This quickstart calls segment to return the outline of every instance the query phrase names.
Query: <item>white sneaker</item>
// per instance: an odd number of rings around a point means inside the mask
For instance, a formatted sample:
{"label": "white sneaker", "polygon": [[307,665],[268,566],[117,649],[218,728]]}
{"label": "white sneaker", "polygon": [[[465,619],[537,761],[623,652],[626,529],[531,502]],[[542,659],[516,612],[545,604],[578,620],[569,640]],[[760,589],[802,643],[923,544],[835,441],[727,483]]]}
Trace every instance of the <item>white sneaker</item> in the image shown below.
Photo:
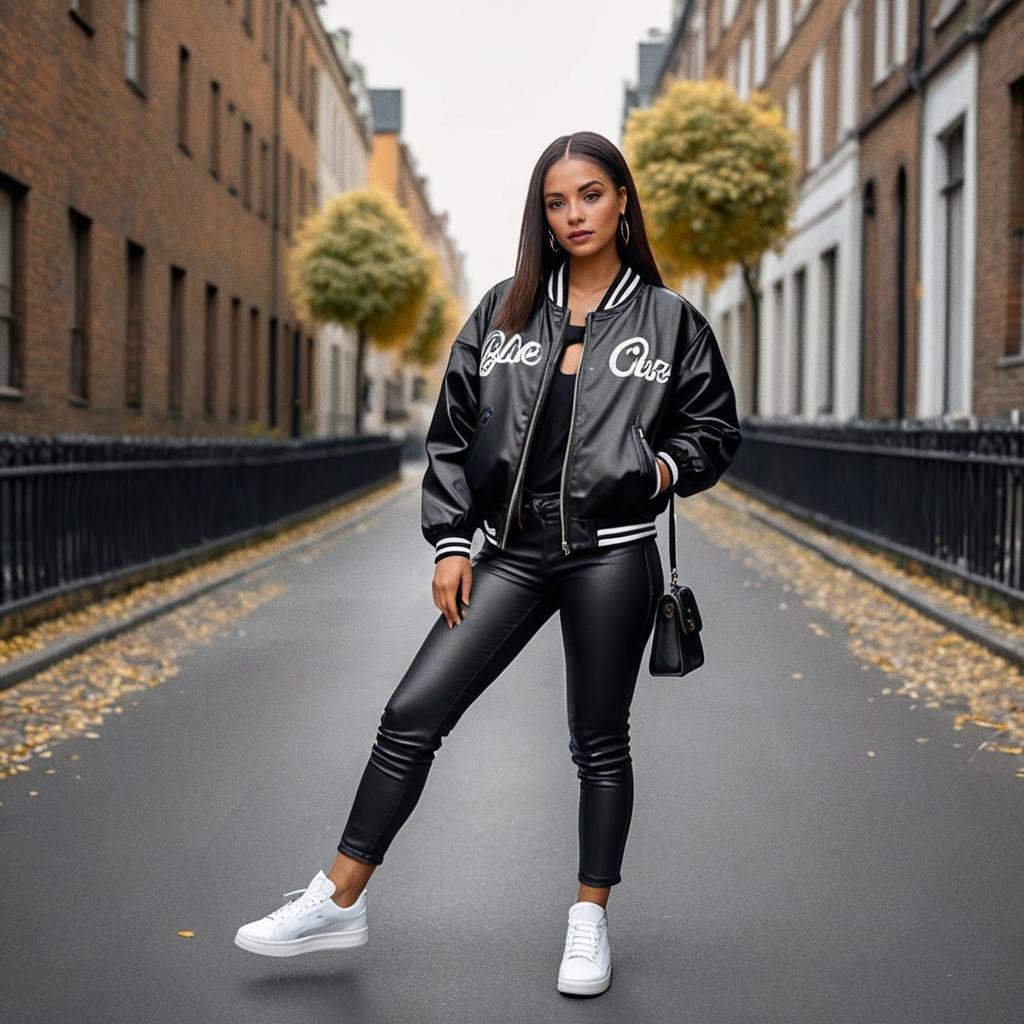
{"label": "white sneaker", "polygon": [[292,956],[309,952],[357,946],[368,941],[368,928],[366,916],[367,892],[365,887],[353,905],[342,909],[330,897],[335,893],[336,885],[320,869],[306,889],[285,893],[285,897],[296,897],[261,919],[244,925],[238,930],[234,940],[237,946],[254,953],[271,956]]}
{"label": "white sneaker", "polygon": [[582,901],[574,903],[569,909],[567,932],[563,956],[558,976],[557,991],[564,993],[587,995],[604,992],[610,985],[612,968],[610,948],[608,938],[608,922],[605,908],[593,902]]}

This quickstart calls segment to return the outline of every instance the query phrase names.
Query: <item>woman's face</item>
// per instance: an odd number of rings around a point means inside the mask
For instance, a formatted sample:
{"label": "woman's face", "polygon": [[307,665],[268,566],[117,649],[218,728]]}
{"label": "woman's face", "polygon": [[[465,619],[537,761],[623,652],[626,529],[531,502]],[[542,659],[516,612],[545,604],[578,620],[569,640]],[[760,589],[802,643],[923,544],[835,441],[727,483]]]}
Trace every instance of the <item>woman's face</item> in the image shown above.
{"label": "woman's face", "polygon": [[617,193],[605,172],[597,165],[579,157],[569,157],[555,162],[546,173],[544,181],[544,199],[547,223],[561,249],[570,254],[591,255],[614,243],[620,214],[625,212],[627,191],[623,185]]}

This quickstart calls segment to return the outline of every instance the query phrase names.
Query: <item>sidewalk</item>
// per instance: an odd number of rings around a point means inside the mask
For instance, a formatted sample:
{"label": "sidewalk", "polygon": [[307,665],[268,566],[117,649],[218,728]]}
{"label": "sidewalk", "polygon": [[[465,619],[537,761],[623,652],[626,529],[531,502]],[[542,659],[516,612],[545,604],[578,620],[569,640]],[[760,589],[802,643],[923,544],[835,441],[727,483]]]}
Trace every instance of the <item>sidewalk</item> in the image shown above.
{"label": "sidewalk", "polygon": [[75,654],[171,610],[264,565],[354,526],[402,491],[415,486],[419,480],[406,473],[399,483],[386,484],[299,525],[287,528],[271,537],[212,559],[192,569],[143,584],[130,590],[44,622],[0,642],[0,691],[5,690]]}
{"label": "sidewalk", "polygon": [[[895,560],[824,531],[743,492],[724,481],[710,491],[676,503],[678,515],[686,517],[710,539],[761,572],[787,582],[805,598],[804,602],[844,621],[857,655],[902,679],[890,692],[917,701],[927,699],[959,709],[954,729],[972,722],[997,733],[979,748],[1017,755],[1024,754],[1024,627],[1004,618],[983,604],[923,573],[900,567]],[[685,583],[685,557],[679,552],[680,576]],[[1024,764],[1017,773],[1024,778]]]}

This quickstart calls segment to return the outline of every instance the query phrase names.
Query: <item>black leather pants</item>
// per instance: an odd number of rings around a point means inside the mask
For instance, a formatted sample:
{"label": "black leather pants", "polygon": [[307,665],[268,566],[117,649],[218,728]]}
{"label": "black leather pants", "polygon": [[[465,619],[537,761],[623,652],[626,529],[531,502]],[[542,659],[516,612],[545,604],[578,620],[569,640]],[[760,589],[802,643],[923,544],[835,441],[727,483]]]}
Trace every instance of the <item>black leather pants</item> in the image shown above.
{"label": "black leather pants", "polygon": [[419,799],[436,751],[468,706],[494,681],[556,610],[560,613],[566,671],[569,748],[580,782],[578,822],[579,882],[604,887],[621,882],[620,868],[632,813],[633,777],[629,741],[629,708],[664,581],[655,537],[565,555],[561,552],[557,493],[525,494],[524,524],[505,552],[488,541],[473,557],[473,586],[463,622],[450,628],[441,612],[387,704],[337,850],[363,862],[378,864]]}

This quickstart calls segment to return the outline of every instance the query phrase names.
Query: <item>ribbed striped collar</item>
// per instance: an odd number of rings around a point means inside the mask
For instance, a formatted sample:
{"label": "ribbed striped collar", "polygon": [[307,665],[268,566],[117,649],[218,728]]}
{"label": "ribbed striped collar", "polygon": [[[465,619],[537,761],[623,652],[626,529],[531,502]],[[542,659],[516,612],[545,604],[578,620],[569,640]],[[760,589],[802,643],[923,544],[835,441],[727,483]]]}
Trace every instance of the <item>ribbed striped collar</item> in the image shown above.
{"label": "ribbed striped collar", "polygon": [[[616,276],[610,284],[599,304],[595,307],[595,311],[607,309],[622,304],[639,288],[642,279],[638,273],[626,263],[622,263]],[[549,271],[547,283],[547,293],[549,298],[559,306],[565,307],[567,303],[569,280],[569,261],[568,257]]]}

